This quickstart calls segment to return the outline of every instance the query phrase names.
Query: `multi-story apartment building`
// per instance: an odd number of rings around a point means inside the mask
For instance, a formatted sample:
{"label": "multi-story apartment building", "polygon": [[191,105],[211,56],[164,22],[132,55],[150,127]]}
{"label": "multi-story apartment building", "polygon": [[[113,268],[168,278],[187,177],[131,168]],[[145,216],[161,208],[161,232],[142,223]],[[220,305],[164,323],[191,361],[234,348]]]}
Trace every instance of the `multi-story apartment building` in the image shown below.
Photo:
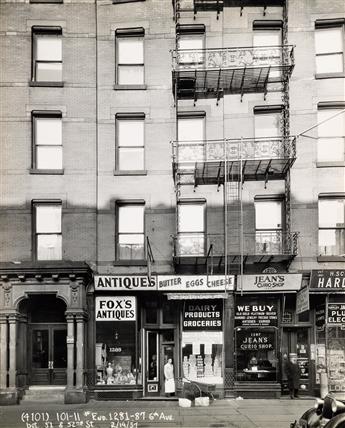
{"label": "multi-story apartment building", "polygon": [[296,353],[302,373],[300,385],[304,394],[315,394],[326,377],[331,391],[343,390],[345,291],[345,100],[344,31],[345,13],[343,1],[271,0],[45,0],[1,1],[1,96],[0,404],[18,403],[30,386],[63,385],[66,403],[83,402],[92,397],[99,399],[137,398],[164,395],[164,364],[172,358],[178,393],[184,378],[197,382],[202,389],[212,388],[215,396],[276,397],[287,391],[284,363],[289,353]]}

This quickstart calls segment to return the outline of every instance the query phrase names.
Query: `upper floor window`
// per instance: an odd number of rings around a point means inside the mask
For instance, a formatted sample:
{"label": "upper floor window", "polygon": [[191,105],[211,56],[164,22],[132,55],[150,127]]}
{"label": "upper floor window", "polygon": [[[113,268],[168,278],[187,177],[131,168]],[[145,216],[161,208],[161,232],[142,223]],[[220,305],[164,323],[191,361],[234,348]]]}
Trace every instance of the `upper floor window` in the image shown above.
{"label": "upper floor window", "polygon": [[144,170],[144,123],[145,115],[141,113],[134,114],[116,114],[116,121],[117,155],[116,170]]}
{"label": "upper floor window", "polygon": [[319,196],[319,255],[324,256],[334,256],[345,255],[345,196],[336,196],[331,195],[327,196]]}
{"label": "upper floor window", "polygon": [[282,106],[259,106],[254,108],[255,134],[255,138],[270,137],[277,137],[281,136]]}
{"label": "upper floor window", "polygon": [[205,212],[206,204],[204,200],[200,201],[181,201],[178,205],[178,210],[177,214],[178,218],[178,227],[177,246],[176,251],[178,256],[201,256],[205,254]]}
{"label": "upper floor window", "polygon": [[145,254],[144,239],[145,234],[144,227],[144,216],[145,206],[143,202],[135,203],[119,202],[117,205],[117,251],[116,256],[117,260],[141,260],[145,259]]}
{"label": "upper floor window", "polygon": [[315,41],[316,63],[316,74],[323,74],[344,73],[344,19],[340,20],[319,20],[315,22]]}
{"label": "upper floor window", "polygon": [[[205,36],[205,25],[177,25],[176,29],[177,37],[177,49],[182,52],[179,52],[179,64],[198,63],[203,63],[204,61]],[[187,52],[183,52],[184,49]]]}
{"label": "upper floor window", "polygon": [[279,196],[280,197],[265,198],[255,198],[255,215],[256,237],[256,253],[282,254],[283,248],[283,226],[282,222],[283,216],[283,198]]}
{"label": "upper floor window", "polygon": [[49,112],[45,111],[39,112],[35,111],[32,113],[33,127],[33,169],[52,170],[61,170],[63,166],[62,153],[62,119],[61,112],[55,112],[53,111]]}
{"label": "upper floor window", "polygon": [[282,21],[253,21],[253,46],[264,47],[274,47],[282,45]]}
{"label": "upper floor window", "polygon": [[345,105],[328,103],[318,103],[318,123],[321,123],[318,127],[317,158],[318,162],[330,162],[345,161],[345,114],[344,112],[337,115],[340,111],[344,109]]}
{"label": "upper floor window", "polygon": [[128,29],[120,29],[116,30],[116,83],[119,85],[144,85],[144,28],[130,28]]}
{"label": "upper floor window", "polygon": [[178,128],[177,126],[178,134],[178,161],[189,161],[194,162],[203,160],[205,133],[205,112],[184,112],[178,114]]}
{"label": "upper floor window", "polygon": [[61,27],[32,27],[33,47],[32,79],[33,82],[48,82],[52,83],[57,82],[62,82],[62,31]]}
{"label": "upper floor window", "polygon": [[33,201],[34,215],[34,226],[35,240],[36,260],[62,260],[62,243],[61,220],[62,208],[61,201],[51,201],[37,202]]}

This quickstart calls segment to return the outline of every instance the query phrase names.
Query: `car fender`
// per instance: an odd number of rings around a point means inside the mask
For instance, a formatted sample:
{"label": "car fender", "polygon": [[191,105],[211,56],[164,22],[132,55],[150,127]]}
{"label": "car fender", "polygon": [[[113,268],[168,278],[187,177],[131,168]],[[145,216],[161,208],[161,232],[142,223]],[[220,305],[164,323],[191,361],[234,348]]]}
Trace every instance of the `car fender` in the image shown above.
{"label": "car fender", "polygon": [[343,413],[333,417],[325,426],[324,428],[345,428],[345,413]]}
{"label": "car fender", "polygon": [[302,424],[300,423],[294,426],[305,426],[305,422],[306,424],[307,422],[307,428],[310,428],[319,426],[319,423],[321,418],[321,414],[318,414],[316,409],[315,408],[311,408],[304,412],[303,415],[299,418],[299,422],[303,421],[304,425],[300,425]]}

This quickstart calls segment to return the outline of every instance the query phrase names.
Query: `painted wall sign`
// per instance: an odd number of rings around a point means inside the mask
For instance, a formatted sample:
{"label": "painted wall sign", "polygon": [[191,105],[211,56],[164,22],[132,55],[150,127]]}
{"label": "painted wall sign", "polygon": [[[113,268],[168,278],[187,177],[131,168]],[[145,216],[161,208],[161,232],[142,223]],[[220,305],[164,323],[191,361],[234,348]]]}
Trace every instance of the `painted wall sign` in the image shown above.
{"label": "painted wall sign", "polygon": [[240,299],[236,299],[235,314],[235,326],[278,326],[278,309],[277,302],[273,301],[267,301],[263,300],[258,303],[253,303],[247,298]]}
{"label": "painted wall sign", "polygon": [[328,324],[338,324],[342,325],[345,324],[345,303],[330,303],[328,304],[327,313],[327,320]]}
{"label": "painted wall sign", "polygon": [[227,276],[226,281],[224,275],[180,275],[182,276],[174,275],[158,275],[157,279],[158,281],[158,290],[165,291],[217,291],[234,290],[234,276],[232,275]]}
{"label": "painted wall sign", "polygon": [[333,291],[345,291],[345,270],[312,270],[310,280],[310,289],[316,290]]}
{"label": "painted wall sign", "polygon": [[[268,292],[282,292],[297,291],[301,288],[302,274],[277,274],[271,275],[262,274],[258,275],[243,275],[242,280],[242,291],[247,292]],[[240,291],[241,287],[240,279],[238,278],[237,286],[237,290]]]}
{"label": "painted wall sign", "polygon": [[309,310],[310,309],[309,300],[309,291],[308,287],[303,288],[297,292],[296,299],[296,314],[299,314]]}
{"label": "painted wall sign", "polygon": [[315,314],[315,324],[317,328],[318,331],[323,331],[325,326],[326,313],[325,309],[325,305],[321,305],[321,306],[316,307]]}
{"label": "painted wall sign", "polygon": [[222,330],[222,322],[223,306],[223,302],[219,300],[209,299],[211,300],[202,300],[198,301],[194,300],[185,304],[183,314],[183,330]]}
{"label": "painted wall sign", "polygon": [[97,296],[95,299],[95,317],[96,321],[136,321],[136,296],[104,296],[106,297]]}
{"label": "painted wall sign", "polygon": [[237,350],[246,351],[272,350],[276,349],[275,348],[275,333],[270,331],[269,332],[261,331],[254,331],[250,329],[243,329],[236,332],[236,339]]}
{"label": "painted wall sign", "polygon": [[121,276],[95,275],[95,290],[109,291],[118,290],[138,290],[147,291],[156,290],[157,286],[157,277],[153,275],[150,279],[146,276],[142,275],[143,276]]}

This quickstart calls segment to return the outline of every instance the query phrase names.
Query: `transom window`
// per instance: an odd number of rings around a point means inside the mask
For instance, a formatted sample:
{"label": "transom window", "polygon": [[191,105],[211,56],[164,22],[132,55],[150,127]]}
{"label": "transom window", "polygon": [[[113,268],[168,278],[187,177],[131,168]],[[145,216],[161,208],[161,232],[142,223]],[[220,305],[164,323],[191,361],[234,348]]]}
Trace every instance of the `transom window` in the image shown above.
{"label": "transom window", "polygon": [[33,37],[33,61],[32,80],[36,82],[62,82],[62,29],[59,27],[32,27]]}
{"label": "transom window", "polygon": [[116,31],[117,68],[116,73],[116,83],[120,85],[140,85],[144,84],[144,28],[136,28],[134,29],[125,29]]}
{"label": "transom window", "polygon": [[339,107],[328,105],[326,109],[319,105],[318,110],[318,123],[322,123],[318,127],[317,158],[317,160],[322,162],[333,161],[345,161],[345,113],[339,114],[337,115],[345,106]]}
{"label": "transom window", "polygon": [[35,240],[36,256],[37,260],[62,260],[62,242],[61,221],[62,207],[60,201],[54,201],[50,202],[33,202],[35,223]]}
{"label": "transom window", "polygon": [[123,115],[119,114],[116,116],[117,138],[117,161],[116,165],[118,170],[144,170],[144,121],[145,117],[144,114]]}
{"label": "transom window", "polygon": [[328,197],[319,197],[319,255],[324,256],[334,256],[345,255],[345,196],[337,197],[330,196]]}
{"label": "transom window", "polygon": [[316,63],[316,74],[341,73],[344,71],[344,24],[339,23],[336,21],[324,21],[320,20],[315,22],[315,41]]}
{"label": "transom window", "polygon": [[132,204],[128,203],[119,203],[117,207],[117,260],[142,260],[145,258],[144,243],[144,211],[145,207],[144,203],[138,203]]}

